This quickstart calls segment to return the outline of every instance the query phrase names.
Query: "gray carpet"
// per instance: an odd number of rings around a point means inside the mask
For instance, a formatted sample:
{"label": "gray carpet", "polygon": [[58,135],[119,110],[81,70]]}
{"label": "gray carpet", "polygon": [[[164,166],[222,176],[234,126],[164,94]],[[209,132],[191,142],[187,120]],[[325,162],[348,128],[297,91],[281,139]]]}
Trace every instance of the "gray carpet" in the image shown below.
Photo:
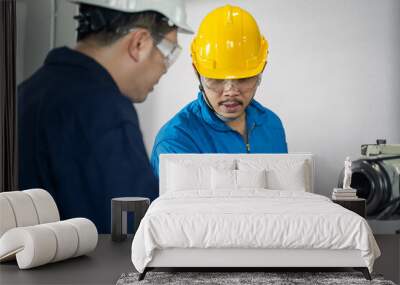
{"label": "gray carpet", "polygon": [[134,273],[122,274],[116,285],[131,285],[138,284],[142,285],[149,284],[155,284],[159,285],[168,284],[174,285],[199,284],[211,284],[215,285],[219,284],[226,285],[238,284],[242,285],[251,284],[283,285],[306,284],[321,284],[335,285],[358,284],[395,285],[393,281],[384,280],[382,276],[372,274],[373,281],[366,280],[361,272],[148,272],[144,280],[138,282],[138,273]]}

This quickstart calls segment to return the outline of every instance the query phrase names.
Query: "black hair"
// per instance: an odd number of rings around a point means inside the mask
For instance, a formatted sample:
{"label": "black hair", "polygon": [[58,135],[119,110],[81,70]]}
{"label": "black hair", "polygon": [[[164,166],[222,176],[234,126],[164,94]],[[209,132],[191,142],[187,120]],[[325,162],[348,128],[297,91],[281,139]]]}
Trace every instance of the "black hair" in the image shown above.
{"label": "black hair", "polygon": [[146,11],[134,13],[129,13],[91,5],[81,4],[79,8],[79,15],[73,18],[79,21],[77,31],[78,33],[77,40],[82,41],[89,38],[94,40],[101,45],[109,45],[121,38],[133,28],[144,28],[148,30],[156,41],[161,40],[162,37],[169,32],[176,29],[177,27],[169,24],[169,20],[163,15],[155,11]]}

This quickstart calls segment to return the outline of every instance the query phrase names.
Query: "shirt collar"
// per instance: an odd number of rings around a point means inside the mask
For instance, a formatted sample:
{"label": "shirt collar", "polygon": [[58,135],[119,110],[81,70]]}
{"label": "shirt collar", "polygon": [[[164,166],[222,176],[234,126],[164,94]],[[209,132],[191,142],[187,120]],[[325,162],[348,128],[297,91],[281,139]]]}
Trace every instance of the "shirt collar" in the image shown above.
{"label": "shirt collar", "polygon": [[[200,107],[202,118],[212,127],[217,130],[226,131],[230,131],[232,130],[226,123],[219,119],[206,103],[202,92],[199,91],[197,101]],[[256,125],[261,125],[266,119],[267,113],[264,107],[259,103],[253,99],[246,109],[246,123],[248,127]]]}
{"label": "shirt collar", "polygon": [[70,48],[66,47],[60,47],[62,48],[57,48],[50,51],[45,60],[45,65],[61,65],[65,66],[69,65],[72,66],[76,66],[85,69],[91,76],[95,80],[99,82],[99,84],[106,84],[114,88],[120,93],[121,93],[116,83],[108,71],[99,63],[94,59],[80,52]]}

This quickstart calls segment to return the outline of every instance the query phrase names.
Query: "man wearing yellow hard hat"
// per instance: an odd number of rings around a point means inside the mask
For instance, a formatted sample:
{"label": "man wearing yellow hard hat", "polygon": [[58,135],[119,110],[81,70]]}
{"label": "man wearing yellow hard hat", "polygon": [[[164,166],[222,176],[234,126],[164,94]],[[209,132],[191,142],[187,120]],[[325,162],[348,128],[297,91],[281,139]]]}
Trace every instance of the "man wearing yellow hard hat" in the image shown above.
{"label": "man wearing yellow hard hat", "polygon": [[287,146],[284,128],[280,119],[275,113],[263,106],[253,98],[260,83],[263,71],[266,67],[268,51],[268,44],[266,40],[260,33],[257,23],[250,13],[239,7],[227,5],[212,11],[204,18],[194,39],[191,46],[191,54],[194,68],[198,76],[200,91],[196,100],[189,104],[164,125],[157,135],[152,152],[151,162],[154,171],[158,176],[159,154],[164,153],[287,153]]}

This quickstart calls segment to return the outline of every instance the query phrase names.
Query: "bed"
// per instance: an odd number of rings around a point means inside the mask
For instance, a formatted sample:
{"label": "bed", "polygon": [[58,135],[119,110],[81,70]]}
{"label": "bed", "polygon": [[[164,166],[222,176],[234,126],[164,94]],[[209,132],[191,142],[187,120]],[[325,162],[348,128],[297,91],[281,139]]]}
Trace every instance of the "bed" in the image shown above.
{"label": "bed", "polygon": [[242,271],[246,268],[296,267],[350,267],[362,271],[366,279],[370,279],[374,261],[380,254],[379,248],[365,219],[333,202],[329,198],[314,193],[314,183],[315,171],[314,160],[311,154],[164,154],[160,156],[160,197],[153,202],[141,222],[132,243],[132,262],[140,274],[139,279],[143,279],[147,271],[155,268],[212,267],[235,268]]}

